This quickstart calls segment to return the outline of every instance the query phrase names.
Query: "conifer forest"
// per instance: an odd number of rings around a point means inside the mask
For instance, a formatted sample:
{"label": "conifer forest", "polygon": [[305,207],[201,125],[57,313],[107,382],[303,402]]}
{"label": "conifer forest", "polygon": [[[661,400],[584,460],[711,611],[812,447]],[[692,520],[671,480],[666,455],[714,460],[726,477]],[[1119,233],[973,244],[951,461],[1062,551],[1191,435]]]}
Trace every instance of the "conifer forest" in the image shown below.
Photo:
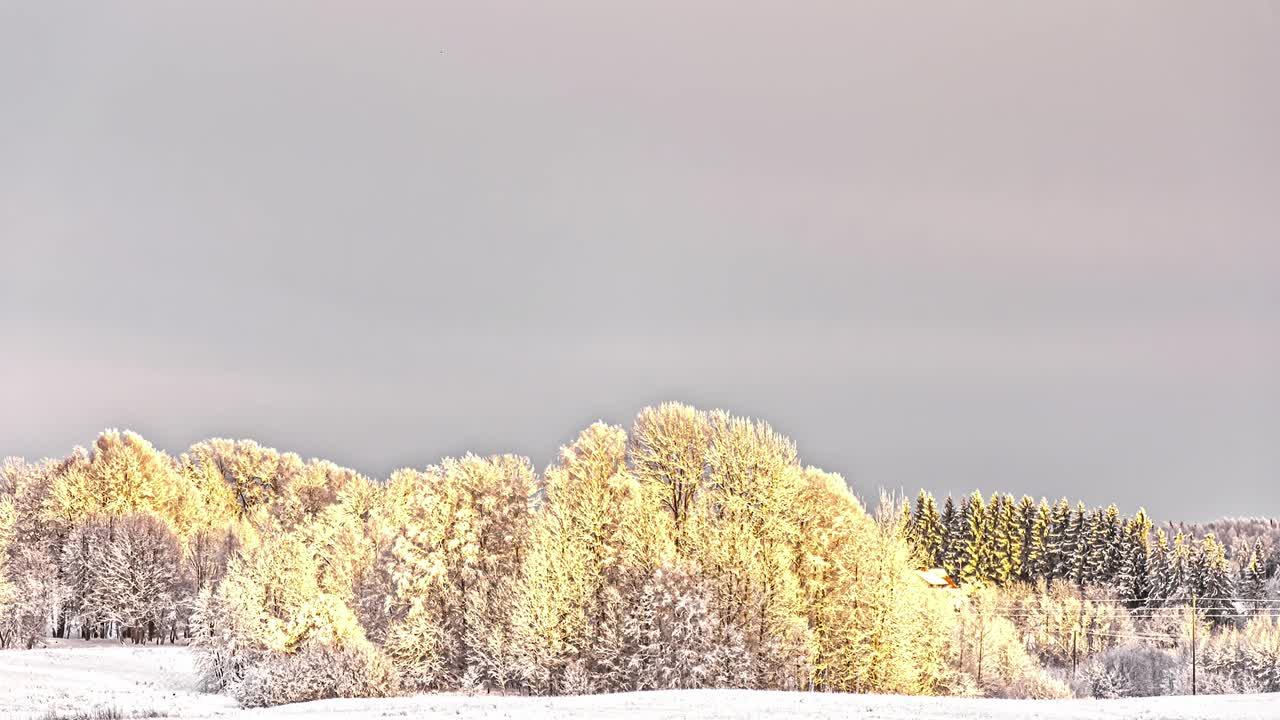
{"label": "conifer forest", "polygon": [[1107,697],[1280,691],[1280,522],[1251,518],[1188,526],[1150,517],[1143,510],[1088,506],[1070,499],[1019,497],[992,489],[961,497],[869,497],[837,474],[804,464],[793,442],[760,420],[670,403],[641,410],[629,428],[596,422],[569,440],[544,471],[516,455],[452,457],[376,480],[323,459],[306,459],[245,440],[209,439],[171,456],[134,432],[109,430],[63,457],[31,462],[10,457],[0,469],[0,645],[19,653],[52,639],[191,646],[203,687],[256,707],[334,697],[378,697],[439,690],[551,696],[656,689],[735,688],[1017,698]]}

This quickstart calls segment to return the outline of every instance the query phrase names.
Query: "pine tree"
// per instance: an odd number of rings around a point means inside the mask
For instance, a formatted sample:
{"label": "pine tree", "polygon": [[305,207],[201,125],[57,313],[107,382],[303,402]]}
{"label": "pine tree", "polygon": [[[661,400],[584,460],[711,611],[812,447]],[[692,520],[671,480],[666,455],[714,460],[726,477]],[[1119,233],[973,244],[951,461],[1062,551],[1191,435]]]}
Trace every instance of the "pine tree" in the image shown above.
{"label": "pine tree", "polygon": [[1191,540],[1180,530],[1176,534],[1167,556],[1167,570],[1159,594],[1167,605],[1178,605],[1190,603],[1193,592],[1191,573]]}
{"label": "pine tree", "polygon": [[991,547],[987,531],[988,524],[986,504],[980,492],[974,491],[963,504],[961,509],[963,533],[961,540],[962,554],[960,558],[961,565],[959,579],[966,584],[987,581],[987,569],[991,566],[990,557]]}
{"label": "pine tree", "polygon": [[1083,587],[1087,583],[1090,546],[1089,528],[1087,512],[1085,507],[1080,501],[1072,515],[1068,531],[1064,539],[1064,550],[1069,553],[1066,557],[1069,564],[1069,572],[1067,577],[1079,587]]}
{"label": "pine tree", "polygon": [[922,560],[928,567],[938,567],[943,559],[944,530],[933,496],[921,489],[916,501],[912,532],[912,536],[920,551]]}
{"label": "pine tree", "polygon": [[1064,497],[1057,501],[1053,506],[1046,539],[1046,548],[1045,575],[1048,580],[1070,577],[1074,546],[1072,535],[1072,521],[1069,501]]}
{"label": "pine tree", "polygon": [[940,520],[943,533],[942,566],[952,578],[959,578],[963,563],[963,515],[956,507],[953,497],[948,495],[945,501]]}
{"label": "pine tree", "polygon": [[1100,576],[1097,580],[1098,585],[1113,585],[1115,577],[1119,571],[1123,556],[1123,529],[1124,523],[1116,506],[1111,503],[1103,513],[1103,531],[1104,553]]}
{"label": "pine tree", "polygon": [[1108,520],[1101,509],[1095,508],[1090,512],[1085,528],[1083,544],[1084,565],[1082,585],[1099,586],[1109,584],[1108,562],[1111,552],[1110,541],[1108,537]]}
{"label": "pine tree", "polygon": [[1193,549],[1188,575],[1190,590],[1207,617],[1212,621],[1218,623],[1224,622],[1234,611],[1231,599],[1234,595],[1234,590],[1230,575],[1230,567],[1225,554],[1225,549],[1213,533],[1207,533]]}
{"label": "pine tree", "polygon": [[1049,554],[1047,541],[1051,519],[1051,510],[1046,500],[1042,499],[1038,506],[1034,505],[1028,510],[1024,509],[1025,517],[1023,572],[1022,579],[1028,582],[1033,582],[1039,579],[1048,579]]}
{"label": "pine tree", "polygon": [[1149,566],[1149,592],[1146,604],[1151,607],[1161,607],[1169,597],[1170,551],[1167,533],[1161,528],[1156,530],[1154,543],[1151,547]]}
{"label": "pine tree", "polygon": [[1249,601],[1252,609],[1257,609],[1261,607],[1259,601],[1264,600],[1266,596],[1266,586],[1267,578],[1265,570],[1265,555],[1261,539],[1257,539],[1248,555],[1247,563],[1243,566],[1239,585],[1242,597]]}
{"label": "pine tree", "polygon": [[988,523],[987,536],[990,540],[990,565],[987,571],[988,579],[998,585],[1005,585],[1012,579],[1017,578],[1021,572],[1022,536],[1021,525],[1018,519],[1017,508],[1011,495],[1001,496],[997,494],[992,497],[992,502],[988,515]]}
{"label": "pine tree", "polygon": [[1126,523],[1120,534],[1117,546],[1120,557],[1119,565],[1113,585],[1119,597],[1128,601],[1131,607],[1137,607],[1145,603],[1151,592],[1150,563],[1151,557],[1150,537],[1151,523],[1144,510],[1140,509],[1136,515]]}

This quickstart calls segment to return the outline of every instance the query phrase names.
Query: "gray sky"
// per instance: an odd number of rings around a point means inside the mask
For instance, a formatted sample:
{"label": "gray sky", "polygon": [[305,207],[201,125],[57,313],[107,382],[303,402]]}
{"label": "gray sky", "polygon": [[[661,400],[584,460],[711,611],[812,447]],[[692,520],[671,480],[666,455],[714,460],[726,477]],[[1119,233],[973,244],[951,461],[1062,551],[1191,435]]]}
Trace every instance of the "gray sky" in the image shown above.
{"label": "gray sky", "polygon": [[1148,508],[1161,519],[1205,519],[1226,514],[1280,514],[1280,6],[1273,2],[636,2],[297,2],[115,3],[0,0],[0,454],[61,455],[105,427],[133,427],[173,453],[208,435],[247,437],[377,474],[464,451],[527,453],[539,465],[595,418],[627,424],[641,406],[671,398],[765,418],[796,439],[805,461],[844,473],[864,496],[879,485],[963,492],[975,487]]}

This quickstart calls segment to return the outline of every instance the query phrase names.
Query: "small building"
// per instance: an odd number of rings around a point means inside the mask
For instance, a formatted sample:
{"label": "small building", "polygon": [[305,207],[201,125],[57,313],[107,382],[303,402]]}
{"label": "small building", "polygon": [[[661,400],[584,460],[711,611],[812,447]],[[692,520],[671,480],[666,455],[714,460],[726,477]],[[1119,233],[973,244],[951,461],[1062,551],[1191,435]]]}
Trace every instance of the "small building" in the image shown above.
{"label": "small building", "polygon": [[927,568],[922,566],[917,569],[916,573],[930,588],[937,589],[958,589],[958,584],[946,572],[944,568]]}

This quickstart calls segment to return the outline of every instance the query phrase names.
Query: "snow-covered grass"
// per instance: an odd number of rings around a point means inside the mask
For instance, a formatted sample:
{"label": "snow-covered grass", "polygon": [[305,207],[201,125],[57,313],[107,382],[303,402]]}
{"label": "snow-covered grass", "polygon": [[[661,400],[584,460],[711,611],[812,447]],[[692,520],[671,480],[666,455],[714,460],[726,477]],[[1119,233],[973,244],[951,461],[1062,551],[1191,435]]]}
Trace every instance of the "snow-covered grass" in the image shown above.
{"label": "snow-covered grass", "polygon": [[184,647],[121,645],[115,641],[86,643],[75,641],[51,641],[48,649],[0,652],[0,718],[39,718],[49,713],[70,717],[100,709],[117,709],[127,717],[160,713],[172,718],[326,718],[356,720],[383,718],[449,717],[458,720],[489,718],[648,720],[668,719],[789,718],[833,718],[937,720],[1016,720],[1119,719],[1280,720],[1280,695],[1173,697],[1115,700],[1020,701],[715,690],[653,692],[557,698],[439,695],[372,700],[333,700],[245,711],[225,696],[200,693],[195,688],[190,652]]}
{"label": "snow-covered grass", "polygon": [[118,709],[125,713],[138,715],[153,711],[179,716],[189,712],[195,717],[236,710],[237,704],[229,698],[197,692],[191,654],[186,647],[163,645],[132,646],[114,640],[94,641],[47,639],[45,649],[0,651],[0,718],[40,717],[45,714],[68,715],[105,709]]}

